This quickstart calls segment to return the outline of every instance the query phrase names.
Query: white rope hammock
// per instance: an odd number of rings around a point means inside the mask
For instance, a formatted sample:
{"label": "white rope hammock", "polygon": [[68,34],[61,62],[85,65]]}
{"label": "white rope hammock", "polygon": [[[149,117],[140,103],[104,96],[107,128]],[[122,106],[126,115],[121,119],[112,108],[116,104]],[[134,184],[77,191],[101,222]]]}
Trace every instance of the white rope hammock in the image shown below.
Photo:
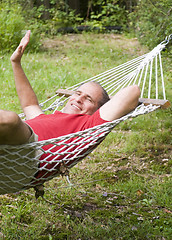
{"label": "white rope hammock", "polygon": [[[141,90],[141,97],[140,101],[142,102],[134,111],[119,119],[82,131],[70,134],[56,138],[37,142],[14,146],[6,145],[0,145],[0,194],[12,193],[39,185],[58,175],[66,175],[68,172],[68,168],[72,167],[91,152],[98,145],[117,124],[130,118],[133,118],[153,111],[160,107],[166,108],[169,104],[166,98],[161,56],[161,52],[169,42],[171,35],[167,38],[150,52],[146,54],[89,79],[83,82],[82,83],[90,81],[98,81],[107,91],[109,95],[113,95],[120,89],[133,84],[139,85]],[[74,90],[81,84],[79,83],[65,90],[58,90],[56,95],[42,103],[41,106],[44,107],[48,101],[55,101],[43,110],[46,111],[54,111],[65,103],[72,92]],[[39,160],[42,154],[45,154],[45,158],[41,162],[41,166]],[[48,150],[43,149],[48,145]],[[157,100],[151,100],[152,98]]]}

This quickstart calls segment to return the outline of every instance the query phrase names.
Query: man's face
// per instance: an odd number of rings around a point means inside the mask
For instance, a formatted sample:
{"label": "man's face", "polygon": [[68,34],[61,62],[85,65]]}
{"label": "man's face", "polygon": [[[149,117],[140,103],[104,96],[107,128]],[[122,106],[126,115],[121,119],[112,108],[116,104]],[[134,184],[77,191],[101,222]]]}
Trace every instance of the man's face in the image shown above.
{"label": "man's face", "polygon": [[80,86],[76,91],[70,98],[63,110],[64,113],[73,114],[85,114],[92,115],[98,108],[98,103],[99,101],[102,97],[102,89],[96,84],[92,82],[88,82],[90,83],[86,83]]}

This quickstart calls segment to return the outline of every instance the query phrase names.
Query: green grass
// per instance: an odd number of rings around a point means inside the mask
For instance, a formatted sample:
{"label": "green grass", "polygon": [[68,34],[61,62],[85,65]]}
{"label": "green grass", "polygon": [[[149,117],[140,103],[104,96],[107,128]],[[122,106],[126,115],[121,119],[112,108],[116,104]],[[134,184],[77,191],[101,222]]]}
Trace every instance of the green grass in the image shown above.
{"label": "green grass", "polygon": [[[134,239],[143,240],[147,239],[164,240],[170,240],[172,235],[172,224],[171,217],[172,211],[171,200],[172,196],[171,185],[171,108],[164,110],[158,110],[153,113],[138,117],[130,121],[126,121],[115,127],[99,147],[85,159],[70,171],[71,182],[75,184],[70,188],[65,178],[57,178],[45,183],[45,197],[46,201],[40,198],[36,202],[33,189],[15,194],[0,195],[0,239],[45,240],[55,239],[86,240],[102,240]],[[23,58],[23,67],[40,101],[44,100],[53,95],[56,89],[74,84],[120,64],[146,52],[146,47],[140,46],[136,39],[126,39],[124,35],[104,34],[84,34],[80,35],[72,35],[58,36],[54,39],[43,39],[44,47],[40,53],[36,54],[27,53]],[[11,66],[9,61],[10,55],[0,57],[0,100],[0,108],[21,112],[16,94]],[[164,57],[164,76],[167,88],[167,96],[171,102],[171,83],[172,73],[170,69],[170,59]]]}

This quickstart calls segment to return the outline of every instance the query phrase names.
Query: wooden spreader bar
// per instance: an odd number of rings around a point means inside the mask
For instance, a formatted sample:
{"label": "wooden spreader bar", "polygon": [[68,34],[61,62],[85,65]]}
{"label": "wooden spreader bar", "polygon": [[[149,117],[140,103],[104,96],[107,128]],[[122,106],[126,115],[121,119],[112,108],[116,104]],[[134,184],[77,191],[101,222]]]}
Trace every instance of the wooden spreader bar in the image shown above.
{"label": "wooden spreader bar", "polygon": [[[150,104],[159,106],[163,109],[165,109],[169,107],[170,107],[171,104],[170,103],[168,100],[156,99],[140,98],[139,99],[139,104],[149,105]],[[59,89],[56,91],[56,95],[57,94],[60,96],[69,97],[74,94],[74,91],[65,89]],[[112,98],[112,96],[109,97]]]}
{"label": "wooden spreader bar", "polygon": [[170,107],[171,104],[170,103],[168,100],[156,99],[141,98],[139,98],[139,102],[140,104],[143,103],[144,105],[148,105],[150,104],[159,106],[163,109],[165,109],[169,107]]}
{"label": "wooden spreader bar", "polygon": [[75,93],[75,91],[64,89],[59,89],[56,91],[56,95],[57,94],[60,96],[69,97]]}

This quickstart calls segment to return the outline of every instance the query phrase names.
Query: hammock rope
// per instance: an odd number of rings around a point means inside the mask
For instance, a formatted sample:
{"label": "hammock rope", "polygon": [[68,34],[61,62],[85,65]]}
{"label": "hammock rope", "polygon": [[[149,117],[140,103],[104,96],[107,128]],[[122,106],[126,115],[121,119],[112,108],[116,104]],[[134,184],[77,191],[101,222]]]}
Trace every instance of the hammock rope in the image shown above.
{"label": "hammock rope", "polygon": [[[47,140],[14,146],[8,145],[0,145],[0,194],[11,193],[37,186],[59,175],[68,175],[68,170],[80,161],[96,148],[117,124],[130,118],[134,118],[140,115],[147,114],[161,107],[158,105],[147,104],[146,106],[142,103],[132,112],[118,119],[86,130]],[[150,98],[153,94],[153,98],[158,99],[159,95],[164,100],[166,100],[164,79],[163,75],[161,53],[168,43],[171,37],[162,42],[149,53],[120,65],[94,77],[90,78],[67,89],[70,92],[74,91],[80,84],[92,81],[98,81],[107,91],[109,95],[113,95],[120,89],[130,85],[136,84],[140,86],[141,90],[141,98],[147,97]],[[43,110],[46,111],[54,111],[63,106],[69,97],[70,95],[58,92],[51,98],[40,104],[43,108],[49,100],[50,102],[55,99],[56,100]],[[45,156],[43,160],[39,160],[43,154]],[[23,114],[20,115],[22,118]]]}

